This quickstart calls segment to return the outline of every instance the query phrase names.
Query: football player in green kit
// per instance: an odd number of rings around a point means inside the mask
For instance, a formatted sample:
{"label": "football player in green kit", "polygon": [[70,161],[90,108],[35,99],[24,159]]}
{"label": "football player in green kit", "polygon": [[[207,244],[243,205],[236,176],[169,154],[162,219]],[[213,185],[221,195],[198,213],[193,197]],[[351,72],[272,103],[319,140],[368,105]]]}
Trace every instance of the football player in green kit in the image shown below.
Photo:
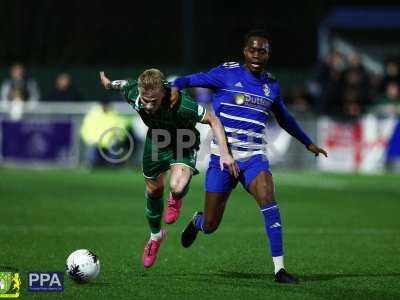
{"label": "football player in green kit", "polygon": [[148,268],[153,265],[157,257],[158,250],[165,237],[166,231],[161,228],[161,220],[163,212],[163,202],[164,180],[167,171],[170,170],[170,191],[166,213],[164,219],[165,223],[171,224],[177,220],[182,206],[182,200],[187,192],[192,175],[196,175],[199,171],[195,168],[196,160],[196,154],[199,148],[200,140],[200,135],[195,127],[198,122],[210,125],[217,140],[221,151],[220,163],[221,171],[226,164],[233,176],[238,177],[237,166],[228,149],[224,130],[218,118],[184,93],[180,93],[178,104],[171,107],[170,97],[171,93],[170,85],[165,79],[164,75],[158,69],[148,69],[141,74],[137,80],[119,80],[111,81],[104,73],[100,71],[100,79],[104,89],[122,91],[127,101],[138,113],[148,128],[144,149],[142,166],[146,187],[146,203],[145,214],[151,230],[150,238],[144,249],[143,260],[144,267]]}

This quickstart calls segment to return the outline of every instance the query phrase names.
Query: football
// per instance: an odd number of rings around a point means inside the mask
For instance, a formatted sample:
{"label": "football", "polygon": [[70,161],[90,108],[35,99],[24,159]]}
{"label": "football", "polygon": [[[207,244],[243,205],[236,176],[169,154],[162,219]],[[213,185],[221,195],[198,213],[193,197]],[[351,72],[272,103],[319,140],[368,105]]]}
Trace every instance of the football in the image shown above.
{"label": "football", "polygon": [[85,249],[80,249],[71,253],[68,257],[66,263],[66,271],[70,278],[79,283],[86,283],[96,278],[100,271],[100,262],[97,256],[92,251]]}

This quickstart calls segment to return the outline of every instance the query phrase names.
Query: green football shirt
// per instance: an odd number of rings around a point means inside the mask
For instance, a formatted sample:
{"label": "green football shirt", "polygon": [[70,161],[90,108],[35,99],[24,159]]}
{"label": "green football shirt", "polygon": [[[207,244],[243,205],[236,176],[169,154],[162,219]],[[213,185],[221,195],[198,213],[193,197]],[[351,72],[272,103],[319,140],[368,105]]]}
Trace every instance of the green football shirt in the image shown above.
{"label": "green football shirt", "polygon": [[[195,147],[197,150],[200,143],[200,135],[195,127],[197,122],[201,122],[206,114],[206,109],[184,92],[180,92],[180,98],[177,104],[172,108],[170,108],[170,86],[168,82],[163,83],[166,91],[166,95],[162,101],[160,109],[156,113],[149,115],[144,109],[144,107],[140,100],[137,80],[129,80],[127,84],[123,88],[123,93],[128,102],[138,113],[146,125],[151,129],[162,129],[167,130],[171,135],[171,141],[176,142],[177,129],[188,129],[194,131],[196,138],[196,142]],[[151,130],[149,130],[149,133],[151,137]]]}

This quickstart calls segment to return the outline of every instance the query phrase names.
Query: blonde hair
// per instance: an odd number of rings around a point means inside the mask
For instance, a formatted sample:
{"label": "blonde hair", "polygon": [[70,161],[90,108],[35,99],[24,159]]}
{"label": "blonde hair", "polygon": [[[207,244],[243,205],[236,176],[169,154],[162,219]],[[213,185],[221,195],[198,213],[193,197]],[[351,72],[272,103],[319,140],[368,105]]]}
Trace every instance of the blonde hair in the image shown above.
{"label": "blonde hair", "polygon": [[144,91],[153,90],[157,90],[161,88],[163,88],[163,84],[165,80],[164,74],[159,70],[154,68],[145,70],[139,77],[138,80],[138,85],[139,89]]}

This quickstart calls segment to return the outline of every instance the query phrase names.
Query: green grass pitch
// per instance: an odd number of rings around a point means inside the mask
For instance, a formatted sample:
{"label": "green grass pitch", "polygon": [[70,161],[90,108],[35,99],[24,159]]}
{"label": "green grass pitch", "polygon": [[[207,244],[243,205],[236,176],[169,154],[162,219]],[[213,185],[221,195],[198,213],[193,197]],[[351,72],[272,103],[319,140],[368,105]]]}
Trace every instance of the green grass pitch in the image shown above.
{"label": "green grass pitch", "polygon": [[[200,235],[191,248],[185,249],[180,246],[180,233],[195,210],[203,208],[203,174],[194,178],[180,218],[177,223],[167,227],[167,239],[160,249],[158,260],[150,270],[144,270],[141,263],[142,250],[149,234],[144,216],[144,183],[139,171],[117,170],[106,170],[89,173],[67,170],[39,171],[0,169],[0,268],[12,267],[18,269],[22,277],[22,299],[265,299],[342,299],[400,299],[400,176],[392,175],[377,176],[339,175],[306,172],[280,171],[275,173],[276,193],[281,210],[284,230],[286,268],[301,279],[300,285],[284,286],[275,284],[271,273],[273,268],[263,226],[262,218],[254,200],[240,187],[233,192],[220,228],[210,236]],[[88,248],[95,252],[101,260],[101,273],[93,283],[79,285],[66,278],[64,293],[32,293],[27,291],[27,272],[32,271],[63,271],[66,258],[70,252],[80,248]]]}

